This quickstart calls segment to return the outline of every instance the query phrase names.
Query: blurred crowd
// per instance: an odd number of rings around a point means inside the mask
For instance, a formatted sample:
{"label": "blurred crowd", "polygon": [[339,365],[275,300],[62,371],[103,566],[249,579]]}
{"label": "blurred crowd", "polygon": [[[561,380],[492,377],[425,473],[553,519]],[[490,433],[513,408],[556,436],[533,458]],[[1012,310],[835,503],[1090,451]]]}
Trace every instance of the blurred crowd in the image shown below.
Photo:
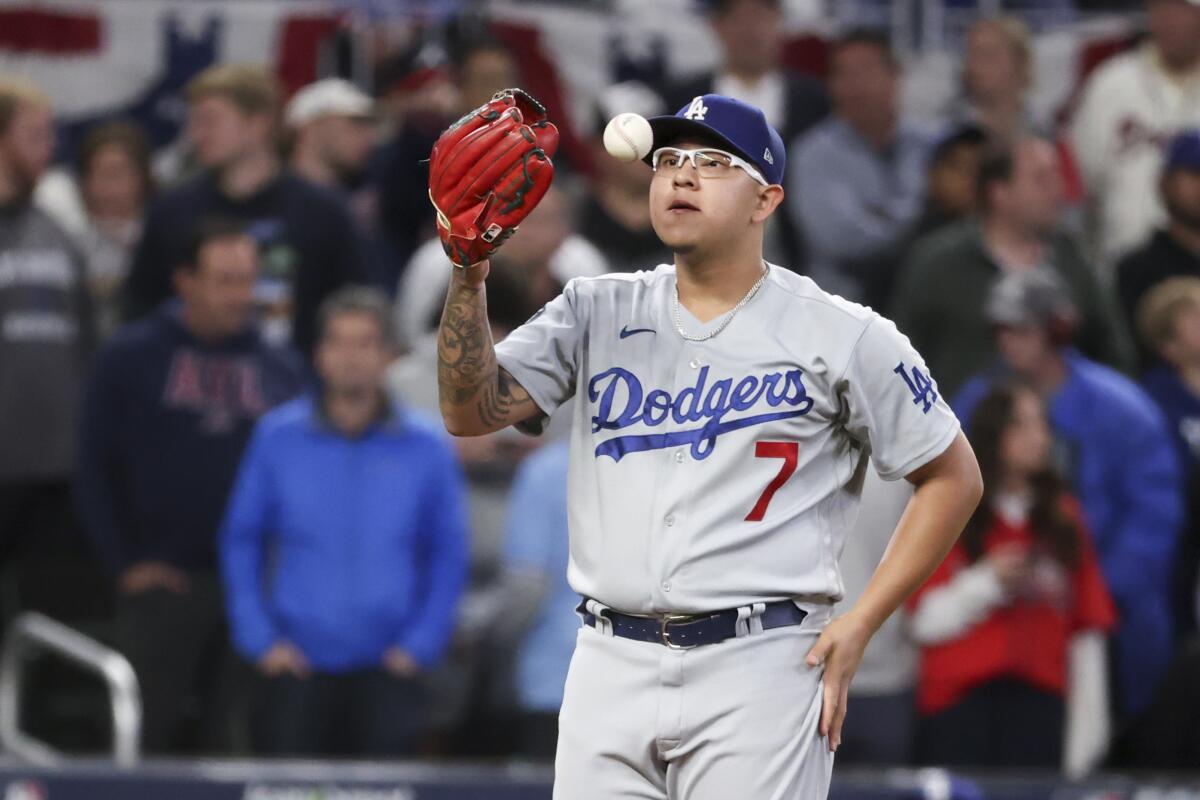
{"label": "blurred crowd", "polygon": [[[443,59],[398,57],[372,97],[347,80],[326,77],[287,97],[265,67],[228,63],[205,70],[187,86],[187,156],[165,175],[137,123],[111,119],[91,129],[70,163],[55,163],[54,99],[16,74],[0,78],[0,612],[42,609],[110,643],[129,658],[140,681],[148,753],[358,756],[553,756],[562,686],[579,623],[567,581],[566,443],[561,419],[540,439],[511,431],[451,441],[437,417],[435,332],[449,275],[426,195],[426,157],[440,131],[500,89],[529,83],[508,46],[477,18],[438,30]],[[783,9],[779,0],[708,0],[700,6],[723,52],[718,69],[650,85],[623,81],[586,100],[590,119],[558,157],[556,185],[494,260],[487,297],[494,337],[503,338],[576,277],[651,268],[672,258],[652,232],[647,201],[650,167],[608,158],[600,134],[615,113],[670,114],[700,94],[719,91],[759,106],[790,145],[785,204],[769,225],[768,259],[892,317],[921,353],[973,442],[987,482],[984,500],[952,554],[871,647],[853,689],[841,762],[1047,768],[1196,767],[1200,751],[1200,1],[1146,0],[1146,36],[1094,69],[1062,116],[1040,119],[1030,109],[1035,54],[1030,31],[1018,17],[980,18],[965,37],[959,94],[938,119],[907,119],[899,99],[903,65],[884,31],[850,30],[830,41],[826,74],[804,74],[782,66]],[[905,503],[907,487],[873,479],[843,562],[849,603],[866,582]],[[29,725],[53,738],[72,726],[75,704],[33,703]],[[61,697],[85,690],[47,669],[44,682]]]}

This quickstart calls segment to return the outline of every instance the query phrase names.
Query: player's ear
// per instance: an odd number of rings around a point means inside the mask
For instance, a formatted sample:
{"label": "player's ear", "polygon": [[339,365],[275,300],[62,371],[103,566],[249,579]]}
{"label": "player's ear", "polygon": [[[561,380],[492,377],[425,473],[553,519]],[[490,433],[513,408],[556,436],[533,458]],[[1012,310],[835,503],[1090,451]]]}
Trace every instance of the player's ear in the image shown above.
{"label": "player's ear", "polygon": [[752,216],[753,222],[763,222],[775,211],[782,202],[784,197],[784,190],[782,186],[776,184],[759,188]]}

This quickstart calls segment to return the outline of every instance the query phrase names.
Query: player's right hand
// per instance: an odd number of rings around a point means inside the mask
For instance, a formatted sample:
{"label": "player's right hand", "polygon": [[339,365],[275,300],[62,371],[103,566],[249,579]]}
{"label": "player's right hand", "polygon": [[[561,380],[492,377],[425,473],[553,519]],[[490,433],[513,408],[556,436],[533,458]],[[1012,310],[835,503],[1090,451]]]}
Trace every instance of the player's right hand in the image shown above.
{"label": "player's right hand", "polygon": [[827,738],[829,749],[835,753],[840,745],[848,701],[848,691],[872,634],[870,628],[861,622],[855,612],[851,611],[834,619],[827,625],[806,657],[806,664],[811,668],[823,666],[822,710],[818,728],[820,735]]}
{"label": "player's right hand", "polygon": [[299,679],[307,679],[310,674],[310,669],[307,659],[294,645],[286,641],[278,641],[258,660],[257,667],[261,672],[269,677],[276,677],[286,674],[290,674]]}
{"label": "player's right hand", "polygon": [[558,129],[547,120],[544,107],[520,88],[500,91],[491,100],[463,117],[439,136],[430,157],[429,195],[436,211],[438,232],[448,257],[459,267],[466,268],[483,261],[505,241],[542,198],[550,186],[554,170],[551,159],[558,146]]}

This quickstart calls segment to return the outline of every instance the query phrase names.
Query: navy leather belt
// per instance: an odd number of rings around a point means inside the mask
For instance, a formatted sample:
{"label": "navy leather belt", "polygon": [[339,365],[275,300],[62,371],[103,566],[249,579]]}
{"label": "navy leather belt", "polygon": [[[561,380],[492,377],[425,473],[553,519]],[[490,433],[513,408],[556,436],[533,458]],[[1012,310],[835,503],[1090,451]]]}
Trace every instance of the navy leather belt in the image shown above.
{"label": "navy leather belt", "polygon": [[[709,614],[687,615],[635,616],[608,609],[600,613],[611,624],[613,635],[633,640],[661,644],[674,649],[689,649],[701,645],[718,643],[736,636],[738,609],[730,609]],[[791,600],[767,603],[759,619],[764,630],[800,624],[808,613],[799,609]],[[598,629],[596,616],[587,610],[586,598],[576,610],[583,615],[585,624]]]}

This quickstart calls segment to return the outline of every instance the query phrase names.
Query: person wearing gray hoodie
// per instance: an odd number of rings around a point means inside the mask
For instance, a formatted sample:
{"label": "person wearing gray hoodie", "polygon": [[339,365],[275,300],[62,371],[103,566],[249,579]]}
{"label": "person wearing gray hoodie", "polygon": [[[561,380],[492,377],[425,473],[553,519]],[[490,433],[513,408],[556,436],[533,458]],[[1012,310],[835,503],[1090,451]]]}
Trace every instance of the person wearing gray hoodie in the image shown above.
{"label": "person wearing gray hoodie", "polygon": [[82,388],[94,337],[91,306],[85,284],[83,261],[64,232],[32,202],[33,188],[50,161],[54,145],[53,120],[49,101],[34,85],[0,74],[0,562],[18,563],[39,554],[80,560],[84,555],[82,540],[71,513],[70,486],[75,464],[76,434]]}

